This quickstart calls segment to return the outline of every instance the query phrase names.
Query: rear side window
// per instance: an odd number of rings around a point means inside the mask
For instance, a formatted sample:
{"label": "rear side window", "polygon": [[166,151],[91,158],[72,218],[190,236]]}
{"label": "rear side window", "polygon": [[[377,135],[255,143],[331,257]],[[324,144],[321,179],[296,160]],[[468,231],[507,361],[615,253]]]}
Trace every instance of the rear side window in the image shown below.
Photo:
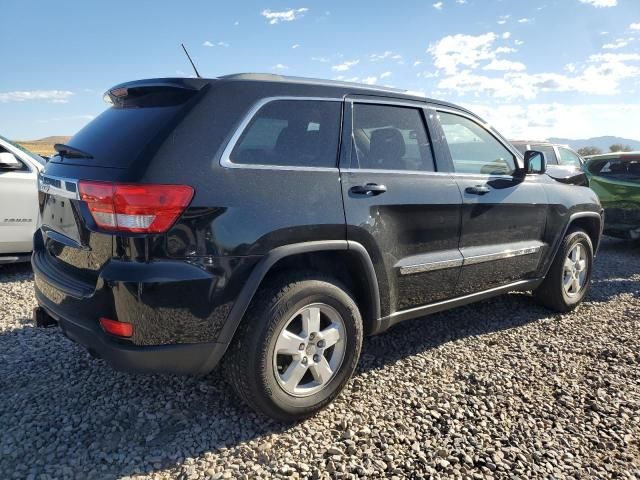
{"label": "rear side window", "polygon": [[337,161],[341,110],[342,102],[334,101],[306,100],[276,100],[267,104],[260,109],[243,132],[229,157],[232,162],[238,164],[314,167],[336,167]]}
{"label": "rear side window", "polygon": [[634,182],[640,182],[640,158],[626,159],[613,159],[592,160],[587,168],[594,174],[603,177]]}
{"label": "rear side window", "polygon": [[416,108],[355,103],[353,117],[353,144],[358,167],[364,169],[400,170],[413,171],[434,171],[434,162],[431,147],[423,119],[422,111]]}
{"label": "rear side window", "polygon": [[578,167],[582,166],[580,160],[577,154],[574,153],[567,149],[558,146],[559,156],[559,163],[562,165],[568,165]]}
{"label": "rear side window", "polygon": [[463,173],[497,175],[503,174],[508,175],[515,171],[515,160],[513,154],[490,133],[478,124],[467,118],[457,115],[443,112],[439,112],[438,117],[442,126],[456,172]]}

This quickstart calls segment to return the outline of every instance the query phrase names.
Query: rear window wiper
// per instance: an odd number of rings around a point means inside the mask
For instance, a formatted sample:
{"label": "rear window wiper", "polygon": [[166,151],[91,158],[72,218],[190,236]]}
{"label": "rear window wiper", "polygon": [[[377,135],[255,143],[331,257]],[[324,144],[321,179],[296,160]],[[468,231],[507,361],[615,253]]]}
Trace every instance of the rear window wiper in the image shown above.
{"label": "rear window wiper", "polygon": [[84,158],[91,159],[94,157],[90,154],[85,152],[71,146],[57,143],[58,144],[54,144],[54,148],[57,153],[62,157],[73,158]]}

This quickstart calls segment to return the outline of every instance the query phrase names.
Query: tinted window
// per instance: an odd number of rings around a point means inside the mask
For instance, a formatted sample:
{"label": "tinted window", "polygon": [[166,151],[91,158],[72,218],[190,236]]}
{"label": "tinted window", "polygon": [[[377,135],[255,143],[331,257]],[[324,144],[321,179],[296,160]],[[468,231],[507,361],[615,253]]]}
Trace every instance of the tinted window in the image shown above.
{"label": "tinted window", "polygon": [[378,105],[370,104],[354,104],[353,123],[353,130],[355,157],[352,163],[362,169],[373,169],[419,171],[434,171],[433,157],[421,110],[416,108]]}
{"label": "tinted window", "polygon": [[531,149],[544,153],[547,164],[551,164],[556,165],[558,164],[558,160],[556,156],[555,150],[553,146],[547,145],[531,145]]}
{"label": "tinted window", "polygon": [[562,147],[558,147],[559,155],[559,164],[564,165],[568,165],[578,167],[582,166],[578,155]]}
{"label": "tinted window", "polygon": [[640,158],[618,159],[611,159],[593,160],[589,162],[589,170],[594,174],[602,177],[606,177],[620,180],[636,182],[640,181]]}
{"label": "tinted window", "polygon": [[456,172],[478,174],[512,174],[515,169],[515,160],[513,154],[485,129],[476,123],[462,116],[447,113],[439,112],[439,117],[449,148]]}
{"label": "tinted window", "polygon": [[281,100],[268,103],[259,110],[243,133],[230,156],[232,162],[240,164],[253,164],[283,166],[327,167],[336,167],[340,124],[341,102],[329,101],[294,100]]}

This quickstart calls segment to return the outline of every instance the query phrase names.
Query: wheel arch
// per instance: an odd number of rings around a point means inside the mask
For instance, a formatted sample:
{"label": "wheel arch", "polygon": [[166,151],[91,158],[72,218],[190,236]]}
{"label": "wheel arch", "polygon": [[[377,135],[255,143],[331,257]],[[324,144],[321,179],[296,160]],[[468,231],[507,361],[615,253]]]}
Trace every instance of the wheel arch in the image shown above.
{"label": "wheel arch", "polygon": [[233,305],[217,341],[226,344],[230,343],[250,304],[261,285],[270,278],[287,269],[307,268],[336,277],[350,289],[362,314],[365,334],[373,333],[380,315],[380,298],[378,284],[372,261],[366,249],[359,243],[343,240],[329,240],[299,243],[277,247],[267,254],[254,268]]}

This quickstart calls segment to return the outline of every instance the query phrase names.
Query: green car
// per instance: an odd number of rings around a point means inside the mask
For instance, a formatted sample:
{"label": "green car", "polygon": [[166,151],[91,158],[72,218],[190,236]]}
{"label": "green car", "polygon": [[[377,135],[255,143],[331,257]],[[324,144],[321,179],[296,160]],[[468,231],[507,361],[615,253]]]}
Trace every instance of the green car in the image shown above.
{"label": "green car", "polygon": [[597,194],[605,211],[605,220],[604,233],[611,236],[628,239],[640,239],[640,152],[619,152],[587,157],[584,168],[589,180],[589,185]]}

